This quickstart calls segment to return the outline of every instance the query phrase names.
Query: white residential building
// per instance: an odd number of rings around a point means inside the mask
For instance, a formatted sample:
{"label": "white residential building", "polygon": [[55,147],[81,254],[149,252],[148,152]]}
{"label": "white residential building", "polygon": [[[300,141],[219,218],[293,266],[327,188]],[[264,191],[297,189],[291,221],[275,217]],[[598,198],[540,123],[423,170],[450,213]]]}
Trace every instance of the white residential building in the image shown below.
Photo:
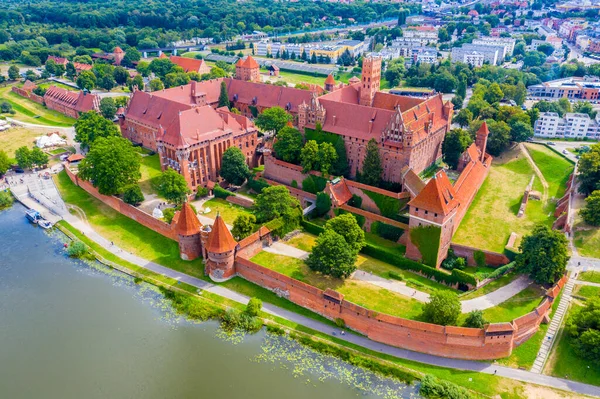
{"label": "white residential building", "polygon": [[438,44],[438,33],[436,28],[432,26],[418,26],[416,27],[409,27],[403,30],[403,39],[405,39],[418,42],[422,47],[429,44]]}
{"label": "white residential building", "polygon": [[[505,48],[501,46],[491,46],[481,45],[465,44],[459,48],[452,48],[451,56],[452,62],[464,62],[474,66],[481,66],[486,61],[493,65],[497,65],[502,59],[500,57]],[[483,55],[483,61],[480,61],[481,55]],[[468,58],[469,62],[466,61]]]}
{"label": "white residential building", "polygon": [[541,113],[534,126],[534,134],[536,137],[551,138],[561,138],[586,139],[598,140],[600,137],[600,119],[591,119],[588,114],[578,113],[567,113],[563,119],[557,113],[551,112]]}
{"label": "white residential building", "polygon": [[483,37],[473,40],[472,44],[478,45],[495,46],[500,46],[504,47],[504,54],[502,54],[502,59],[507,56],[512,56],[515,46],[516,40],[512,38],[494,37],[489,36],[487,37]]}

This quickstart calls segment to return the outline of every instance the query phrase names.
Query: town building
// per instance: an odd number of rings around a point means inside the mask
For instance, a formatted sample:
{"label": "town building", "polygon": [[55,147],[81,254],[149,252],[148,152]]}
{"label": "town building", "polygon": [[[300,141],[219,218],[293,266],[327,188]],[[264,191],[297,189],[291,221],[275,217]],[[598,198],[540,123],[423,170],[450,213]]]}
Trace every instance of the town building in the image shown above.
{"label": "town building", "polygon": [[47,58],[46,62],[50,61],[54,61],[56,65],[61,65],[66,67],[69,61],[65,58],[57,56],[49,55]]}
{"label": "town building", "polygon": [[252,82],[260,82],[259,64],[255,61],[253,57],[248,56],[245,60],[241,58],[236,62],[235,67],[236,68],[235,79]]}
{"label": "town building", "polygon": [[511,38],[498,37],[494,37],[488,36],[489,37],[484,37],[473,39],[472,44],[476,45],[495,46],[500,46],[504,47],[504,51],[501,56],[501,59],[503,59],[507,56],[512,56],[514,49],[516,41],[515,39]]}
{"label": "town building", "polygon": [[575,100],[596,101],[600,100],[599,94],[600,92],[600,80],[598,77],[587,76],[583,77],[571,77],[545,82],[535,85],[530,86],[527,88],[529,96],[538,99],[555,99],[566,98],[570,100]]}
{"label": "town building", "polygon": [[496,65],[503,60],[502,55],[505,50],[505,46],[476,45],[472,44],[463,44],[462,47],[453,47],[451,53],[451,58],[453,62],[464,62],[474,66],[480,66],[484,63],[479,64],[482,54],[483,56],[483,62],[487,62],[492,65]]}
{"label": "town building", "polygon": [[566,113],[564,117],[560,117],[556,112],[543,112],[536,121],[534,127],[534,136],[542,138],[567,138],[580,140],[585,139],[597,140],[600,139],[600,119],[591,119],[587,113]]}
{"label": "town building", "polygon": [[484,63],[486,58],[484,54],[474,50],[469,52],[465,51],[454,51],[454,48],[451,55],[452,62],[461,62],[469,65],[473,67],[481,67]]}
{"label": "town building", "polygon": [[191,72],[196,72],[201,75],[209,73],[211,69],[205,61],[197,59],[177,56],[172,56],[168,59],[176,65],[180,66],[186,73]]}
{"label": "town building", "polygon": [[366,49],[366,43],[358,40],[344,40],[336,42],[312,43],[300,44],[276,42],[272,42],[267,40],[264,40],[259,42],[253,43],[254,54],[265,57],[270,55],[276,58],[285,51],[290,57],[293,53],[299,59],[304,52],[307,58],[314,56],[323,62],[336,63],[338,59],[347,51],[354,57],[360,56]]}
{"label": "town building", "polygon": [[432,26],[415,26],[413,27],[408,27],[403,30],[403,38],[412,41],[418,42],[422,46],[430,45],[434,45],[438,43],[438,32],[436,28]]}
{"label": "town building", "polygon": [[47,108],[58,112],[73,118],[78,118],[80,114],[90,111],[99,111],[100,98],[96,95],[82,91],[77,92],[68,90],[54,86],[50,86],[44,95],[44,102]]}

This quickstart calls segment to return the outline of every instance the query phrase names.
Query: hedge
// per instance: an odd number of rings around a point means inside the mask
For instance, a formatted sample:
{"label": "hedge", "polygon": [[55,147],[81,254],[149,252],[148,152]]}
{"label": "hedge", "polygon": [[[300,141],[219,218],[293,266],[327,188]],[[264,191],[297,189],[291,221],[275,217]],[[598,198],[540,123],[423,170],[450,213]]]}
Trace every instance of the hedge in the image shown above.
{"label": "hedge", "polygon": [[356,220],[358,225],[362,228],[366,222],[366,218],[362,215],[356,214],[345,210],[340,208],[335,208],[334,212],[336,216],[337,216],[348,213],[355,217]]}
{"label": "hedge", "polygon": [[400,228],[382,222],[376,221],[371,224],[371,232],[381,237],[395,242],[398,241],[404,232],[404,230]]}
{"label": "hedge", "polygon": [[425,375],[421,381],[419,393],[426,398],[439,399],[471,399],[475,397],[472,394],[464,388],[457,385],[449,381],[440,380],[436,377],[431,375]]}
{"label": "hedge", "polygon": [[327,179],[319,176],[312,175],[308,175],[302,182],[302,190],[310,193],[315,194],[324,191],[325,187],[326,187]]}
{"label": "hedge", "polygon": [[338,140],[342,139],[343,140],[341,136],[333,133],[322,131],[318,133],[313,129],[305,128],[304,131],[305,139],[306,141],[313,140],[319,144],[325,142],[329,143],[335,146]]}
{"label": "hedge", "polygon": [[280,235],[281,231],[281,230],[284,226],[284,222],[282,218],[276,218],[264,224],[264,226],[268,228],[272,233],[273,235],[278,236]]}
{"label": "hedge", "polygon": [[515,269],[516,265],[514,261],[505,265],[497,268],[497,269],[490,273],[476,273],[477,278],[481,280],[489,278],[491,279],[495,279],[502,276]]}
{"label": "hedge", "polygon": [[405,270],[421,273],[428,277],[433,279],[438,282],[450,285],[458,284],[477,285],[477,280],[471,275],[456,269],[452,271],[452,274],[448,274],[440,270],[420,263],[395,254],[385,249],[367,243],[361,251],[364,254]]}
{"label": "hedge", "polygon": [[257,179],[253,178],[250,178],[247,183],[249,188],[251,189],[258,194],[260,194],[264,188],[270,187],[270,186],[265,179],[261,178]]}
{"label": "hedge", "polygon": [[312,234],[317,235],[321,234],[324,230],[324,228],[323,227],[302,219],[300,223],[304,230]]}
{"label": "hedge", "polygon": [[220,198],[225,199],[229,196],[235,196],[235,194],[225,189],[218,185],[215,185],[213,189],[213,193],[216,198]]}

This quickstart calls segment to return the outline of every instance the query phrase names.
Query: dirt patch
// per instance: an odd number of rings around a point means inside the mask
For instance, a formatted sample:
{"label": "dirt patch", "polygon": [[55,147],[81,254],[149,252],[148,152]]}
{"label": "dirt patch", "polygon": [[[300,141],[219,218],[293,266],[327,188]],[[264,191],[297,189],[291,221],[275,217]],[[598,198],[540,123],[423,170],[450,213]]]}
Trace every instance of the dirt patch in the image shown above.
{"label": "dirt patch", "polygon": [[551,399],[574,398],[586,398],[585,396],[576,394],[571,392],[565,392],[556,390],[551,388],[534,385],[526,385],[524,391],[524,397],[531,399]]}
{"label": "dirt patch", "polygon": [[[58,131],[54,128],[22,127],[16,127],[14,126],[9,129],[0,133],[0,149],[4,150],[8,155],[10,157],[14,157],[14,151],[21,146],[27,146],[28,148],[32,148],[34,144],[35,138],[45,134]],[[58,133],[62,135],[62,132]]]}

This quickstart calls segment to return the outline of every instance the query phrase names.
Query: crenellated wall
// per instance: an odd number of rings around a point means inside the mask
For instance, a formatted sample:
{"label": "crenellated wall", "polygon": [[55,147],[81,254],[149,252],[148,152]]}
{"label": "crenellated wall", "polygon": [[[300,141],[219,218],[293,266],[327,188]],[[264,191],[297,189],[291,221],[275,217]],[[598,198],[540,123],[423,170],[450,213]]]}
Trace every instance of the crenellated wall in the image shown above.
{"label": "crenellated wall", "polygon": [[[236,259],[236,274],[247,280],[272,291],[294,303],[333,320],[343,319],[347,327],[363,334],[375,341],[398,347],[444,357],[481,360],[497,359],[509,356],[513,348],[526,340],[534,334],[547,316],[551,307],[551,303],[557,292],[556,288],[552,290],[553,294],[546,297],[534,311],[517,319],[510,323],[493,323],[483,329],[443,326],[405,319],[373,311],[344,300],[343,295],[331,290],[324,291],[264,267],[239,256]],[[565,283],[566,277],[557,282],[558,292]]]}

